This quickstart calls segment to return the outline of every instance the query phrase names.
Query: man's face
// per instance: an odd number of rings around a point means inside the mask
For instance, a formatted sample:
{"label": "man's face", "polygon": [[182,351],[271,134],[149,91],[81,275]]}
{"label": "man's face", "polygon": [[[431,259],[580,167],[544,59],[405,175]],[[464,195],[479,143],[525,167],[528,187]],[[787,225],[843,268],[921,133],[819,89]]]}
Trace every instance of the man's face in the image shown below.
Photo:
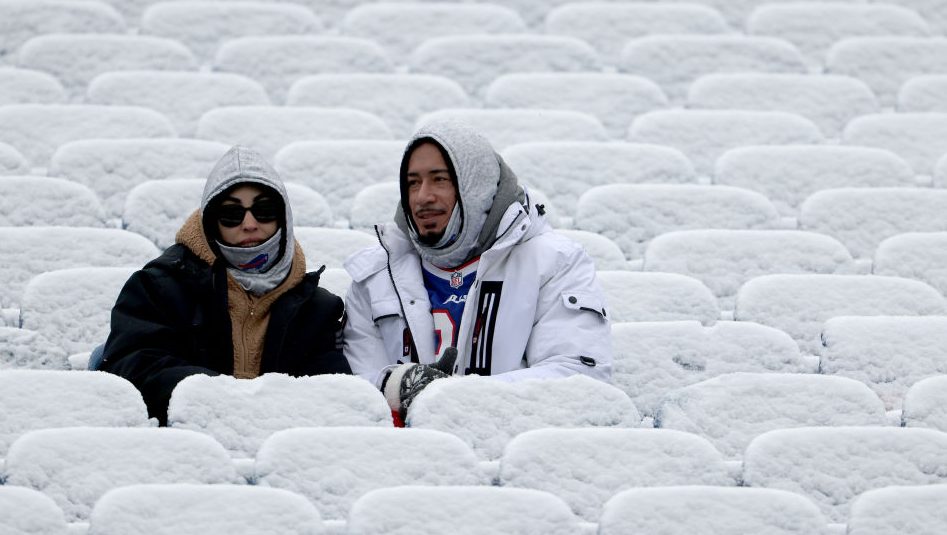
{"label": "man's face", "polygon": [[421,242],[430,245],[437,243],[443,235],[457,200],[457,191],[449,172],[448,167],[439,149],[431,143],[425,143],[416,147],[410,155],[407,171],[408,204],[414,222],[417,228]]}
{"label": "man's face", "polygon": [[[218,217],[218,230],[222,240],[226,245],[241,247],[252,247],[263,243],[276,233],[278,226],[278,210],[280,203],[260,187],[253,185],[243,185],[230,192],[222,202],[218,212],[219,216],[227,212],[233,212],[232,218]],[[248,210],[242,209],[253,207],[259,216]],[[239,223],[234,225],[238,219]]]}

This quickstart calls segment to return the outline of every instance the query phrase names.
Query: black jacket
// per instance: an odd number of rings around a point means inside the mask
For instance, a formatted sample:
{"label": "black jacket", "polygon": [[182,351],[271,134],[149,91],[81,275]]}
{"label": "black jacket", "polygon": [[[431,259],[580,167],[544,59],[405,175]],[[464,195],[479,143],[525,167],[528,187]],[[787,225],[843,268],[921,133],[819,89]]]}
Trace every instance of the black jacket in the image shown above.
{"label": "black jacket", "polygon": [[[112,311],[111,328],[100,369],[122,376],[134,384],[142,394],[150,416],[158,418],[161,425],[166,425],[168,404],[172,391],[179,381],[192,374],[233,374],[233,350],[230,318],[227,306],[227,276],[223,261],[219,261],[212,267],[182,244],[176,244],[131,276],[123,288]],[[261,373],[278,372],[297,376],[352,372],[339,347],[343,317],[343,301],[318,285],[320,271],[306,274],[300,283],[279,297],[272,305],[261,358]]]}

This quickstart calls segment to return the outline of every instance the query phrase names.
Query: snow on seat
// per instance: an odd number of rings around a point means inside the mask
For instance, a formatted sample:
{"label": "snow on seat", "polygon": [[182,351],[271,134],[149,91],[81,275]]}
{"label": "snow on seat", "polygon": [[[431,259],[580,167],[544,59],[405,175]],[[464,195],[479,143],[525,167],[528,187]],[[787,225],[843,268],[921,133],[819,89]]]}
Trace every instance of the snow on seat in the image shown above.
{"label": "snow on seat", "polygon": [[931,428],[947,432],[947,405],[945,397],[947,382],[947,375],[934,375],[925,378],[913,384],[907,391],[903,399],[902,422],[903,427],[918,427]]}
{"label": "snow on seat", "polygon": [[249,106],[248,106],[232,106],[213,109],[205,113],[198,122],[196,137],[220,142],[250,146],[268,158],[273,158],[280,149],[292,142],[310,140],[371,139],[380,140],[391,139],[391,132],[381,119],[366,112],[352,109],[336,108]]}
{"label": "snow on seat", "polygon": [[696,320],[706,324],[713,323],[721,316],[716,300],[710,290],[696,279],[673,273],[646,273],[626,271],[615,271],[599,270],[596,276],[606,297],[608,316],[611,321],[663,321]]}
{"label": "snow on seat", "polygon": [[[0,68],[0,105],[34,103],[47,104],[60,103],[66,100],[65,90],[59,80],[49,74],[36,70],[12,68]],[[1,9],[4,4],[0,4]]]}
{"label": "snow on seat", "polygon": [[49,370],[0,370],[0,399],[2,403],[4,417],[0,422],[0,457],[6,457],[11,446],[19,436],[33,430],[80,426],[119,427],[145,427],[149,425],[146,408],[141,396],[132,384],[120,377],[105,372]]}
{"label": "snow on seat", "polygon": [[345,520],[352,503],[371,490],[402,485],[488,485],[490,478],[481,473],[474,453],[458,438],[450,434],[431,430],[360,427],[327,427],[323,428],[296,428],[276,432],[266,440],[257,454],[254,471],[258,484],[292,491],[307,497],[320,512],[324,519]]}
{"label": "snow on seat", "polygon": [[5,486],[0,486],[0,510],[4,510],[4,516],[0,521],[0,527],[6,533],[20,535],[65,535],[70,532],[62,511],[51,498],[37,491],[21,487]]}
{"label": "snow on seat", "polygon": [[49,226],[56,225],[82,227],[104,227],[105,213],[95,193],[86,186],[62,179],[39,176],[0,176],[0,226]]}
{"label": "snow on seat", "polygon": [[842,242],[855,258],[871,258],[879,245],[885,239],[901,233],[916,231],[947,231],[947,191],[922,188],[839,188],[819,191],[807,198],[800,208],[799,224],[800,228],[830,235]]}
{"label": "snow on seat", "polygon": [[667,107],[667,99],[657,85],[642,77],[613,73],[523,73],[503,75],[494,80],[487,88],[485,99],[487,106],[497,108],[528,108],[573,110],[593,115],[601,121],[613,138],[622,139],[634,117],[639,114]]}
{"label": "snow on seat", "polygon": [[269,98],[261,85],[250,79],[239,75],[222,73],[175,72],[163,71],[121,71],[101,74],[91,81],[88,88],[86,102],[93,104],[141,106],[157,110],[170,119],[176,130],[182,136],[194,135],[198,121],[203,113],[218,107],[229,106],[263,106],[269,104]]}
{"label": "snow on seat", "polygon": [[629,489],[618,493],[605,504],[599,524],[599,535],[621,535],[635,533],[664,533],[681,535],[695,533],[712,533],[716,535],[743,535],[751,533],[761,535],[809,535],[824,532],[827,520],[813,503],[802,496],[784,491],[768,489],[734,488],[706,486],[678,486],[674,487]]}
{"label": "snow on seat", "polygon": [[881,242],[876,250],[872,269],[875,274],[896,276],[916,279],[927,283],[939,290],[942,294],[947,295],[947,232],[932,232],[928,233],[907,233],[893,236]]}
{"label": "snow on seat", "polygon": [[714,228],[723,229],[770,229],[779,225],[779,215],[775,207],[761,194],[748,190],[726,186],[635,184],[615,184],[594,187],[587,190],[579,199],[575,215],[575,228],[601,234],[615,241],[630,259],[641,258],[649,241],[661,233],[681,230]]}
{"label": "snow on seat", "polygon": [[744,454],[743,479],[745,486],[780,489],[804,495],[811,499],[832,522],[845,522],[851,501],[863,492],[892,485],[929,485],[947,483],[947,471],[940,460],[947,454],[947,434],[933,430],[884,427],[812,427],[769,431],[753,440]]}
{"label": "snow on seat", "polygon": [[352,280],[347,271],[343,268],[326,268],[322,273],[319,280],[319,286],[344,299],[351,284]]}
{"label": "snow on seat", "polygon": [[568,229],[561,229],[557,232],[580,244],[586,252],[593,260],[597,270],[618,270],[631,269],[618,245],[609,239],[599,234],[585,231]]}
{"label": "snow on seat", "polygon": [[947,510],[943,505],[947,499],[947,485],[902,486],[892,485],[887,487],[866,491],[860,495],[852,502],[847,521],[847,533],[851,535],[880,535],[897,533],[932,534],[940,532],[947,523]]}
{"label": "snow on seat", "polygon": [[714,74],[701,77],[690,86],[687,101],[688,106],[695,108],[716,109],[734,109],[791,112],[807,118],[817,125],[827,138],[838,138],[848,121],[857,116],[880,111],[877,101],[868,86],[859,80],[844,76],[824,75],[743,73],[739,74]]}
{"label": "snow on seat", "polygon": [[939,0],[901,0],[897,3],[916,11],[923,16],[935,33],[943,34],[947,34],[947,6]]}
{"label": "snow on seat", "polygon": [[785,112],[770,111],[714,110],[665,110],[650,112],[637,117],[632,123],[628,133],[628,141],[664,145],[677,148],[686,154],[693,162],[698,173],[710,176],[716,159],[729,149],[749,145],[819,144],[824,141],[823,135],[815,124],[802,116]]}
{"label": "snow on seat", "polygon": [[777,429],[817,426],[882,426],[887,424],[884,404],[864,383],[851,379],[813,374],[754,373],[731,373],[690,385],[669,393],[663,399],[654,417],[654,427],[678,430],[696,434],[707,439],[726,457],[740,459],[751,440],[764,432]]}
{"label": "snow on seat", "polygon": [[416,121],[417,129],[432,121],[456,120],[465,123],[485,136],[496,150],[502,150],[511,145],[527,142],[570,141],[606,141],[609,137],[601,122],[594,116],[582,112],[563,110],[529,109],[510,108],[506,109],[444,109],[425,114]]}
{"label": "snow on seat", "polygon": [[566,378],[540,379],[511,383],[478,376],[460,377],[432,383],[411,406],[405,424],[413,428],[424,428],[447,432],[459,437],[480,457],[487,460],[498,459],[511,439],[524,432],[540,428],[637,427],[641,419],[637,410],[627,395],[617,388],[583,375],[577,375]]}
{"label": "snow on seat", "polygon": [[647,271],[678,273],[698,279],[708,287],[719,300],[723,309],[732,309],[734,299],[741,285],[750,279],[761,275],[779,273],[843,273],[854,271],[854,260],[842,244],[828,236],[810,232],[787,230],[688,230],[661,234],[650,242],[645,252],[642,270]]}
{"label": "snow on seat", "polygon": [[947,374],[947,365],[943,357],[947,341],[947,317],[897,317],[893,316],[865,317],[834,317],[826,321],[822,334],[823,348],[821,362],[821,373],[853,378],[868,385],[885,403],[888,410],[900,410],[906,392],[913,384],[926,377],[938,374]]}
{"label": "snow on seat", "polygon": [[124,106],[21,104],[17,105],[0,106],[0,124],[4,125],[0,133],[0,140],[18,148],[34,167],[47,167],[56,148],[65,143],[81,139],[95,138],[102,139],[175,137],[174,128],[167,118],[157,112],[145,108]]}
{"label": "snow on seat", "polygon": [[754,146],[731,149],[716,159],[713,183],[755,190],[768,197],[784,216],[797,216],[799,207],[808,196],[822,189],[849,187],[894,187],[915,185],[914,172],[902,158],[889,151],[875,148],[831,145],[793,145],[789,146]]}
{"label": "snow on seat", "polygon": [[0,142],[0,176],[7,175],[23,175],[28,174],[30,170],[30,166],[25,157],[14,147],[6,143]]}
{"label": "snow on seat", "polygon": [[58,33],[122,33],[127,30],[123,17],[113,8],[101,2],[79,2],[64,0],[20,0],[0,2],[0,62],[9,63],[16,59],[16,54],[21,45],[33,37],[45,34]]}
{"label": "snow on seat", "polygon": [[152,484],[148,485],[131,485],[110,490],[96,502],[90,516],[89,535],[123,534],[128,535],[157,535],[215,533],[240,533],[251,534],[274,533],[310,534],[323,533],[324,526],[317,510],[303,497],[287,491],[254,486],[232,485]]}
{"label": "snow on seat", "polygon": [[757,322],[777,328],[792,336],[805,354],[820,355],[823,351],[821,337],[823,322],[837,316],[877,316],[892,315],[915,316],[947,314],[947,305],[942,295],[933,288],[919,281],[894,277],[859,275],[791,274],[775,274],[754,278],[743,285],[737,296],[734,314],[736,320]]}
{"label": "snow on seat", "polygon": [[590,45],[576,38],[533,34],[503,34],[499,35],[463,35],[431,38],[419,45],[411,55],[409,67],[411,71],[445,76],[454,79],[474,98],[482,97],[487,85],[500,75],[517,72],[562,72],[595,71],[601,69],[598,54]]}
{"label": "snow on seat", "polygon": [[709,485],[732,486],[734,482],[720,453],[706,440],[694,435],[672,430],[649,429],[592,428],[580,429],[552,428],[529,431],[516,436],[508,445],[500,461],[499,484],[504,487],[529,488],[553,493],[566,501],[577,515],[586,521],[597,521],[604,503],[618,492],[635,487],[651,487],[675,485]]}
{"label": "snow on seat", "polygon": [[787,41],[768,37],[751,37],[739,35],[654,35],[630,40],[623,49],[618,67],[621,71],[650,78],[662,87],[673,104],[683,102],[689,84],[704,74],[744,72],[789,73],[802,73],[806,71],[803,58],[797,49]]}
{"label": "snow on seat", "polygon": [[223,484],[242,482],[223,446],[207,436],[193,431],[164,428],[141,428],[70,427],[31,431],[19,437],[11,446],[6,457],[5,484],[32,488],[48,495],[62,508],[68,521],[85,521],[97,499],[110,489],[136,484],[175,483]]}
{"label": "snow on seat", "polygon": [[298,80],[290,88],[286,101],[287,106],[308,106],[341,107],[360,109],[382,118],[398,138],[409,138],[413,133],[414,121],[423,114],[445,108],[462,108],[470,105],[470,100],[462,88],[454,81],[440,76],[409,74],[327,74],[305,77]]}
{"label": "snow on seat", "polygon": [[947,113],[947,97],[945,93],[947,89],[947,75],[942,74],[938,75],[921,75],[913,77],[904,82],[898,91],[897,98],[897,110],[901,112],[928,112]]}
{"label": "snow on seat", "polygon": [[383,182],[383,183],[367,185],[358,192],[352,202],[349,223],[351,228],[370,231],[374,234],[374,226],[379,225],[391,220],[400,201],[401,190],[398,182]]}
{"label": "snow on seat", "polygon": [[341,268],[345,259],[352,254],[364,248],[378,245],[378,241],[375,235],[356,230],[332,228],[306,227],[296,227],[294,232],[296,239],[304,250],[310,270],[322,265],[332,268]]}
{"label": "snow on seat", "polygon": [[937,161],[947,152],[947,142],[942,141],[947,134],[947,113],[897,113],[895,114],[875,114],[857,117],[849,123],[843,133],[843,142],[847,144],[882,148],[890,150],[905,159],[912,167],[917,175],[933,175]]}
{"label": "snow on seat", "polygon": [[69,368],[68,353],[60,346],[35,331],[13,327],[0,326],[0,369],[52,369],[63,370]]}
{"label": "snow on seat", "polygon": [[230,40],[221,45],[215,57],[213,68],[217,71],[231,72],[244,75],[260,82],[268,92],[274,103],[283,103],[288,90],[293,83],[304,76],[328,73],[384,73],[393,71],[393,65],[386,51],[373,41],[359,38],[332,36],[262,36],[258,37],[247,37]]}

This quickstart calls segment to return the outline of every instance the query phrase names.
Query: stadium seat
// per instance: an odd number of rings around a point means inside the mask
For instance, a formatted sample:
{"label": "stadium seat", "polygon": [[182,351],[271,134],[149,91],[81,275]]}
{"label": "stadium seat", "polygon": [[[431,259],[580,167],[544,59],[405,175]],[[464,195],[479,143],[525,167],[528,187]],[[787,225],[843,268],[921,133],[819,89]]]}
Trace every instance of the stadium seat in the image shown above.
{"label": "stadium seat", "polygon": [[363,187],[355,196],[352,202],[349,223],[350,227],[354,229],[367,230],[374,234],[374,226],[386,223],[392,220],[400,200],[400,188],[398,182],[385,182],[374,184]]}
{"label": "stadium seat", "polygon": [[597,520],[606,501],[618,492],[634,487],[653,487],[675,485],[709,485],[730,486],[735,485],[721,456],[710,443],[698,436],[671,430],[649,429],[591,428],[581,429],[552,428],[529,431],[514,437],[505,450],[500,462],[499,484],[504,487],[529,488],[553,493],[565,500],[580,518],[593,522]]}
{"label": "stadium seat", "polygon": [[804,117],[815,123],[827,138],[839,138],[848,121],[860,115],[879,112],[880,108],[871,90],[861,81],[850,77],[829,75],[779,74],[745,74],[714,74],[701,77],[690,86],[687,101],[688,107],[708,109],[733,109],[790,112]]}
{"label": "stadium seat", "polygon": [[773,373],[813,373],[818,371],[818,361],[803,359],[796,344],[786,333],[770,327],[748,322],[718,322],[711,327],[705,327],[696,321],[679,321],[675,322],[633,322],[612,324],[612,338],[614,361],[613,383],[631,397],[643,415],[652,417],[666,393],[727,373],[744,372]]}
{"label": "stadium seat", "polygon": [[830,235],[842,242],[855,258],[871,258],[880,243],[885,239],[904,232],[937,231],[947,231],[947,191],[922,188],[842,188],[818,191],[805,200],[800,209],[799,228]]}
{"label": "stadium seat", "polygon": [[875,148],[831,145],[793,145],[789,146],[753,146],[731,149],[717,159],[714,170],[714,183],[755,190],[768,197],[784,216],[797,217],[799,207],[807,197],[823,189],[850,187],[884,187],[915,186],[914,172],[902,158],[889,151]]}
{"label": "stadium seat", "polygon": [[572,110],[590,114],[598,118],[613,138],[623,139],[635,115],[668,107],[667,99],[659,87],[649,80],[636,76],[612,73],[519,73],[502,75],[493,81],[486,90],[485,102],[487,106],[497,108],[530,108]]}
{"label": "stadium seat", "polygon": [[934,287],[943,294],[947,294],[947,232],[932,232],[928,233],[907,233],[893,236],[881,242],[875,252],[872,268],[873,273],[880,275],[890,275],[920,280]]}
{"label": "stadium seat", "polygon": [[[742,29],[755,8],[763,4],[782,2],[782,0],[702,0],[701,3],[719,10],[730,25],[735,28]],[[837,3],[860,3],[862,0],[832,0]]]}
{"label": "stadium seat", "polygon": [[903,399],[902,412],[902,427],[918,427],[931,428],[947,432],[947,404],[944,398],[947,391],[947,375],[932,375],[913,384],[907,391]]}
{"label": "stadium seat", "polygon": [[737,296],[734,315],[736,320],[757,322],[777,328],[792,336],[805,354],[820,355],[823,350],[821,336],[823,323],[831,317],[853,315],[866,316],[900,315],[915,316],[947,314],[947,305],[942,295],[933,288],[921,282],[903,278],[861,275],[781,274],[760,276],[749,281],[742,286]]}
{"label": "stadium seat", "polygon": [[256,455],[255,478],[261,485],[288,490],[306,496],[326,520],[345,520],[352,504],[363,495],[374,489],[402,485],[489,485],[490,478],[481,473],[474,453],[458,438],[450,434],[431,430],[358,427],[328,427],[324,428],[297,428],[276,432],[267,439]]}
{"label": "stadium seat", "polygon": [[934,33],[943,35],[947,33],[947,5],[943,4],[940,0],[900,0],[898,4],[916,11],[927,21]]}
{"label": "stadium seat", "polygon": [[341,26],[342,21],[347,14],[352,10],[366,3],[365,0],[298,0],[295,2],[311,9],[319,18],[323,20],[332,31],[337,31]]}
{"label": "stadium seat", "polygon": [[494,149],[499,151],[511,145],[527,142],[572,141],[607,141],[608,135],[601,122],[594,116],[576,111],[509,108],[511,109],[444,109],[422,115],[415,124],[419,128],[431,121],[454,120],[464,122],[488,138]]}
{"label": "stadium seat", "polygon": [[570,229],[558,229],[558,233],[580,244],[589,256],[593,259],[597,270],[625,270],[631,268],[617,244],[602,235],[586,231]]}
{"label": "stadium seat", "polygon": [[748,190],[726,186],[634,184],[614,184],[590,188],[579,199],[575,216],[575,228],[601,234],[615,241],[629,259],[641,258],[649,241],[659,234],[677,230],[702,229],[768,229],[778,227],[779,215],[775,207],[761,194]]}
{"label": "stadium seat", "polygon": [[946,154],[940,158],[935,165],[933,181],[933,186],[941,188],[947,188],[947,154]]}
{"label": "stadium seat", "polygon": [[0,370],[7,369],[41,369],[64,370],[69,368],[68,353],[60,346],[34,331],[8,326],[0,326]]}
{"label": "stadium seat", "polygon": [[622,51],[618,66],[621,71],[644,76],[653,80],[661,86],[673,104],[681,103],[684,99],[689,85],[696,79],[705,74],[742,72],[791,73],[804,73],[806,69],[802,56],[794,46],[783,40],[766,37],[751,37],[739,35],[654,35],[629,40]]}
{"label": "stadium seat", "polygon": [[220,46],[214,60],[213,70],[242,74],[260,82],[268,92],[274,103],[280,104],[284,102],[288,90],[295,81],[307,75],[331,73],[384,73],[393,71],[393,65],[386,51],[378,44],[367,39],[333,36],[263,36],[239,38],[228,41]]}
{"label": "stadium seat", "polygon": [[319,282],[319,286],[344,299],[351,284],[351,278],[344,268],[326,268],[322,273]]}
{"label": "stadium seat", "polygon": [[646,273],[626,271],[608,271],[602,270],[597,272],[597,278],[605,294],[608,316],[612,322],[635,321],[663,321],[696,320],[706,324],[712,323],[720,317],[720,312],[713,294],[698,280],[678,274],[666,273]]}
{"label": "stadium seat", "polygon": [[0,176],[0,226],[49,226],[104,227],[105,213],[95,193],[86,186],[62,179],[39,176]]}
{"label": "stadium seat", "polygon": [[802,116],[784,112],[723,110],[666,110],[647,113],[636,118],[629,129],[628,140],[633,142],[666,145],[679,149],[692,160],[699,175],[711,176],[716,159],[729,149],[749,145],[819,144],[824,141],[823,135],[815,124]]}
{"label": "stadium seat", "polygon": [[812,427],[770,431],[754,439],[746,450],[743,468],[743,481],[746,486],[780,489],[804,495],[816,503],[831,522],[840,523],[846,521],[851,500],[866,491],[891,485],[925,485],[946,483],[947,476],[934,459],[947,455],[947,434],[927,429],[906,429],[886,427]]}
{"label": "stadium seat", "polygon": [[12,534],[23,535],[65,535],[70,533],[62,511],[51,498],[37,491],[21,487],[4,486],[0,488],[0,508],[5,512],[3,517],[0,521],[0,528]]}
{"label": "stadium seat", "polygon": [[352,254],[364,248],[377,245],[378,241],[374,234],[355,230],[331,228],[307,227],[296,227],[295,232],[296,239],[301,245],[306,255],[308,270],[314,270],[323,265],[329,268],[341,268],[345,259]]}
{"label": "stadium seat", "polygon": [[462,108],[470,105],[470,99],[459,85],[452,80],[438,76],[403,74],[327,74],[305,77],[298,80],[290,88],[286,101],[287,106],[311,106],[356,108],[374,114],[385,121],[396,137],[408,139],[413,133],[415,120],[422,114],[444,108]]}
{"label": "stadium seat", "polygon": [[24,175],[28,174],[30,170],[30,166],[25,157],[14,147],[6,143],[0,142],[0,176],[11,175]]}
{"label": "stadium seat", "polygon": [[66,98],[65,90],[59,80],[49,74],[36,70],[12,68],[0,68],[0,105],[33,103],[42,104],[52,104],[65,102]]}
{"label": "stadium seat", "polygon": [[21,45],[30,39],[44,34],[88,32],[92,34],[99,33],[122,33],[126,31],[125,19],[113,7],[101,2],[77,2],[57,0],[31,0],[33,1],[3,2],[0,6],[0,63],[12,64],[17,58],[17,52]]}
{"label": "stadium seat", "polygon": [[898,91],[897,98],[897,111],[910,113],[917,112],[921,113],[926,112],[947,113],[947,75],[941,74],[939,75],[921,75],[913,77],[904,82]]}
{"label": "stadium seat", "polygon": [[947,113],[891,113],[867,115],[855,118],[848,124],[843,133],[843,144],[876,147],[890,150],[903,158],[910,164],[917,175],[933,175],[937,161],[947,152],[947,142],[942,141],[947,134]]}
{"label": "stadium seat", "polygon": [[512,383],[477,376],[459,377],[432,383],[411,406],[406,419],[406,426],[447,432],[459,437],[483,460],[498,460],[510,440],[524,432],[540,428],[638,427],[641,418],[630,398],[619,389],[582,375],[563,378],[530,380]]}
{"label": "stadium seat", "polygon": [[939,485],[905,486],[892,485],[887,487],[867,491],[858,496],[851,505],[847,522],[849,535],[881,535],[885,533],[938,533],[947,523],[947,510],[943,506],[947,497],[947,486]]}

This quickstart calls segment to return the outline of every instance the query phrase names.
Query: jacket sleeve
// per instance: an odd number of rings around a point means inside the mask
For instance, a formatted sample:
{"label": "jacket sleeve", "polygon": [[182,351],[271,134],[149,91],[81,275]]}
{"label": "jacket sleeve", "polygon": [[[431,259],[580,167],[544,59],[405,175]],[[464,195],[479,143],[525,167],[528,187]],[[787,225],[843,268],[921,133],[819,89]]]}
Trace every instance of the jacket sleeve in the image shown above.
{"label": "jacket sleeve", "polygon": [[[344,304],[341,298],[319,287],[314,304],[316,310],[312,313],[319,318],[316,324],[309,323],[295,327],[301,329],[313,330],[315,337],[314,342],[307,352],[308,356],[292,374],[297,375],[346,374],[353,373],[342,352],[342,330],[344,323]],[[274,316],[271,322],[279,320]]]}
{"label": "jacket sleeve", "polygon": [[359,376],[373,383],[379,388],[386,371],[392,367],[388,361],[382,336],[373,319],[370,296],[366,286],[366,281],[353,282],[346,297],[346,313],[347,317],[344,329],[344,354],[354,374]]}

